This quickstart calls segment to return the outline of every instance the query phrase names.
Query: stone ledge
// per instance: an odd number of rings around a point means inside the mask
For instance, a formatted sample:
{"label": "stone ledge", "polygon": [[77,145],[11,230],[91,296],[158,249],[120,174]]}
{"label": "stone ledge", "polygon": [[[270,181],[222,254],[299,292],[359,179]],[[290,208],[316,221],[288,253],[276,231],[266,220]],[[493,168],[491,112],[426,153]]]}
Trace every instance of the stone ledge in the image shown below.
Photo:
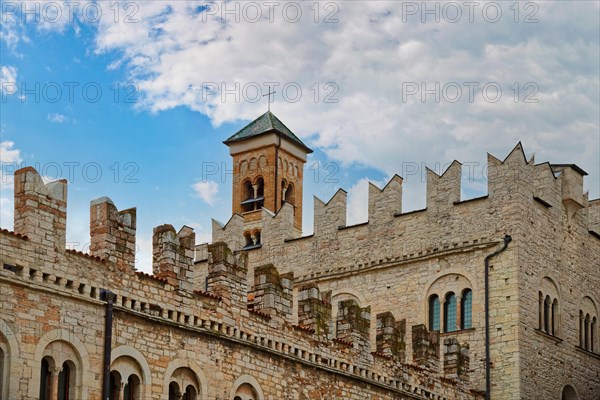
{"label": "stone ledge", "polygon": [[440,336],[442,337],[446,337],[454,335],[458,335],[471,332],[473,332],[477,329],[474,327],[471,328],[458,330],[450,332],[440,332]]}
{"label": "stone ledge", "polygon": [[592,352],[588,350],[586,350],[578,346],[575,346],[576,350],[579,352],[600,360],[600,354]]}
{"label": "stone ledge", "polygon": [[560,338],[556,336],[552,335],[549,334],[536,328],[533,330],[538,334],[551,340],[555,342],[557,345],[563,342],[563,339]]}

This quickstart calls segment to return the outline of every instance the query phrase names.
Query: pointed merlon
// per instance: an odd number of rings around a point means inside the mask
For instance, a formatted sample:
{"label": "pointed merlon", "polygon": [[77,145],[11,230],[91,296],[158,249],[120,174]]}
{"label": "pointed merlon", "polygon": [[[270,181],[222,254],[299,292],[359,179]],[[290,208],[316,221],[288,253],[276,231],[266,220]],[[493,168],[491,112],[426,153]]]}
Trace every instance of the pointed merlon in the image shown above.
{"label": "pointed merlon", "polygon": [[314,199],[314,233],[315,235],[328,233],[327,234],[334,233],[338,228],[346,225],[347,193],[344,189],[339,189],[329,201],[325,205],[320,199],[315,196]]}
{"label": "pointed merlon", "polygon": [[369,183],[368,213],[369,221],[380,221],[393,219],[395,214],[401,213],[402,207],[402,185],[403,179],[398,175],[394,175],[385,186],[383,189],[379,189],[377,186],[370,182]]}
{"label": "pointed merlon", "polygon": [[433,210],[450,206],[456,202],[460,201],[462,168],[462,164],[455,160],[450,165],[441,176],[436,173],[427,167],[427,182],[426,193],[427,209]]}

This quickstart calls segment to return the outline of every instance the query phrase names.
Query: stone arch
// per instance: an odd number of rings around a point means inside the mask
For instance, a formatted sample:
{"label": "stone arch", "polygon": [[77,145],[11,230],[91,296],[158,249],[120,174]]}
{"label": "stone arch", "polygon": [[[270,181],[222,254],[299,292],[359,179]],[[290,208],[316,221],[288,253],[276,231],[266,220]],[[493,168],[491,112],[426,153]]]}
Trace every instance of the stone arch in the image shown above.
{"label": "stone arch", "polygon": [[[444,301],[449,293],[453,293],[457,296],[461,296],[461,299],[456,299],[457,305],[462,305],[462,295],[467,289],[471,289],[471,307],[477,300],[477,287],[474,283],[475,281],[470,274],[467,274],[462,271],[452,270],[441,272],[432,277],[428,283],[428,291],[422,292],[421,297],[422,320],[429,330],[430,320],[430,315],[429,311],[430,305],[430,300],[433,295],[437,295],[440,302],[440,314],[439,321],[440,331],[446,324],[443,317]],[[478,314],[473,313],[472,326],[482,325],[474,317]],[[460,328],[462,321],[456,321],[456,326]],[[456,315],[461,316],[461,310],[456,310]]]}
{"label": "stone arch", "polygon": [[292,205],[295,205],[296,200],[295,199],[295,187],[293,183],[289,183],[287,186],[284,201]]}
{"label": "stone arch", "polygon": [[261,387],[257,380],[253,377],[249,375],[243,375],[236,379],[236,380],[233,384],[231,390],[230,396],[230,400],[234,400],[236,395],[237,390],[244,385],[248,385],[252,387],[256,393],[258,399],[254,400],[265,400],[265,398]]}
{"label": "stone arch", "polygon": [[[329,331],[333,338],[337,336],[337,318],[339,307],[339,303],[343,301],[349,300],[353,300],[357,303],[360,308],[366,307],[366,303],[365,299],[361,294],[354,290],[345,288],[344,291],[333,291],[331,295],[331,321],[329,321]],[[371,332],[371,340],[373,343],[375,333]],[[372,317],[376,317],[376,315],[372,313]],[[371,328],[374,326],[371,322]]]}
{"label": "stone arch", "polygon": [[580,302],[579,309],[579,342],[578,344],[580,348],[593,352],[597,352],[600,347],[598,343],[598,320],[598,309],[593,299],[589,296],[584,296]]}
{"label": "stone arch", "polygon": [[[474,293],[474,294],[478,292],[479,288],[476,280],[473,275],[463,270],[452,268],[441,271],[434,275],[430,277],[426,285],[429,290],[421,295],[421,301],[428,298],[430,293],[430,290],[435,283],[442,278],[449,275],[458,275],[463,277],[469,282],[470,286]],[[460,291],[464,290],[464,288]]]}
{"label": "stone arch", "polygon": [[[46,333],[40,339],[36,347],[33,360],[33,368],[31,372],[31,382],[36,383],[40,382],[40,368],[41,362],[44,357],[53,356],[52,351],[55,350],[51,347],[53,343],[60,343],[61,346],[66,345],[72,349],[75,360],[62,359],[61,357],[53,357],[54,361],[57,365],[61,365],[66,361],[72,361],[77,369],[75,374],[76,394],[76,398],[87,398],[87,388],[83,382],[89,382],[94,380],[90,367],[88,351],[85,346],[74,333],[63,329],[57,329]],[[38,396],[39,384],[30,384],[28,390],[28,395],[35,398]]]}
{"label": "stone arch", "polygon": [[248,164],[247,160],[242,160],[240,164],[240,173],[243,177],[248,171]]}
{"label": "stone arch", "polygon": [[259,158],[258,165],[259,163],[259,168],[262,169],[266,168],[268,164],[267,161],[267,159],[265,155],[261,155]]}
{"label": "stone arch", "polygon": [[187,368],[194,374],[199,386],[198,391],[199,399],[204,399],[208,398],[208,382],[199,364],[191,360],[175,359],[170,362],[165,372],[163,384],[163,397],[168,400],[168,387],[174,373],[181,368]]}
{"label": "stone arch", "polygon": [[562,395],[561,399],[564,400],[577,400],[580,398],[579,397],[574,387],[570,385],[565,385],[562,390]]}
{"label": "stone arch", "polygon": [[598,315],[598,309],[595,302],[594,301],[590,296],[584,296],[581,301],[580,304],[580,308],[584,313],[589,313],[592,315]]}
{"label": "stone arch", "polygon": [[252,157],[249,162],[249,170],[252,171],[256,171],[258,166],[258,163],[256,158],[254,157]]}
{"label": "stone arch", "polygon": [[4,399],[4,398],[8,399],[17,398],[17,390],[21,374],[20,369],[20,363],[16,361],[19,360],[19,344],[14,333],[8,324],[0,318],[0,347],[4,354],[4,363],[0,378],[2,381],[0,396]]}
{"label": "stone arch", "polygon": [[342,290],[334,290],[332,293],[331,300],[332,304],[347,300],[353,300],[357,301],[358,305],[361,307],[365,307],[366,303],[365,299],[363,295],[357,291],[353,289],[346,288]]}
{"label": "stone arch", "polygon": [[561,315],[562,306],[559,286],[555,283],[557,282],[549,276],[545,276],[539,281],[538,292],[538,308],[538,324],[542,330],[551,335],[559,336],[561,330]]}
{"label": "stone arch", "polygon": [[544,295],[549,295],[553,298],[558,298],[560,302],[560,291],[559,287],[554,279],[549,276],[545,276],[540,280],[539,287]]}
{"label": "stone arch", "polygon": [[[116,370],[120,375],[122,380],[127,380],[128,378],[135,369],[136,363],[139,370],[141,383],[141,399],[145,399],[150,396],[152,384],[151,379],[151,372],[147,361],[140,351],[134,348],[126,345],[122,345],[111,351],[111,371],[113,370],[113,366],[117,366]],[[122,359],[124,365],[120,367],[115,363],[120,359]],[[135,364],[132,364],[128,359],[133,360]]]}

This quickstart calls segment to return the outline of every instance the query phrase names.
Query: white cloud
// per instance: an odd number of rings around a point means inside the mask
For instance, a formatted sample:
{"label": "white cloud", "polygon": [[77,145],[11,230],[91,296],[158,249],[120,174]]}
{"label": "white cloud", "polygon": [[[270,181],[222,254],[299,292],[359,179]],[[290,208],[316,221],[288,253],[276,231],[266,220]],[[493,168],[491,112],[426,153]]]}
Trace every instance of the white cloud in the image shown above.
{"label": "white cloud", "polygon": [[20,150],[14,147],[14,142],[10,141],[1,141],[0,146],[0,227],[7,229],[12,229],[13,225],[14,205],[13,195],[14,191],[14,172],[19,168],[22,161]]}
{"label": "white cloud", "polygon": [[47,115],[47,119],[51,122],[56,123],[63,123],[68,121],[69,119],[68,117],[62,114],[58,113],[52,113]]}
{"label": "white cloud", "polygon": [[203,181],[193,184],[192,187],[196,196],[203,200],[207,204],[212,206],[216,203],[219,187],[218,183],[214,181]]}
{"label": "white cloud", "polygon": [[[157,112],[183,105],[209,116],[216,126],[226,121],[251,120],[265,110],[264,98],[252,103],[254,82],[266,90],[266,81],[279,82],[273,110],[292,130],[342,164],[361,163],[391,174],[401,171],[404,162],[448,163],[455,158],[469,162],[484,162],[486,151],[502,156],[521,139],[527,151],[535,151],[541,161],[576,162],[596,176],[600,175],[598,153],[585,150],[598,148],[599,113],[598,38],[598,2],[538,2],[537,24],[522,24],[523,10],[516,24],[513,12],[502,4],[504,17],[497,23],[486,22],[480,8],[470,24],[466,8],[460,23],[434,22],[421,23],[421,14],[408,18],[401,2],[334,2],[335,8],[322,9],[316,24],[311,3],[302,3],[302,19],[292,24],[282,16],[283,5],[274,9],[273,22],[268,21],[269,8],[263,7],[263,19],[255,23],[244,19],[245,2],[229,4],[239,6],[241,21],[223,20],[223,15],[197,12],[197,2],[164,1],[140,3],[136,24],[118,23],[104,18],[98,26],[97,52],[119,51],[121,56],[110,65],[127,65],[131,79],[138,83],[142,96],[141,107]],[[402,96],[409,83],[425,84],[427,89],[456,82],[463,92],[457,103],[448,102],[449,93],[438,102],[429,94],[422,103],[420,95]],[[484,98],[480,89],[487,83],[501,84],[502,98],[495,104]],[[233,91],[239,83],[239,101],[232,95],[207,96],[206,85],[211,82]],[[288,84],[288,96],[294,96],[293,86],[303,89],[298,103],[283,100],[284,84]],[[480,83],[470,102],[467,82]],[[565,131],[573,132],[578,139],[565,145]],[[524,103],[525,96],[534,92],[539,103]],[[322,23],[330,11],[338,23]],[[589,179],[592,191],[598,194],[598,183]],[[332,95],[336,103],[324,102],[326,95]],[[334,87],[324,88],[329,81],[339,90],[333,95]],[[217,11],[223,10],[223,3],[215,3]],[[571,24],[575,14],[579,23]]]}
{"label": "white cloud", "polygon": [[368,208],[369,186],[369,181],[380,188],[384,187],[386,183],[371,180],[368,178],[362,178],[356,182],[353,186],[348,189],[347,214],[347,225],[357,224],[368,221]]}
{"label": "white cloud", "polygon": [[11,66],[0,66],[0,92],[4,92],[7,94],[12,94],[16,93],[17,89],[17,71],[15,67]]}

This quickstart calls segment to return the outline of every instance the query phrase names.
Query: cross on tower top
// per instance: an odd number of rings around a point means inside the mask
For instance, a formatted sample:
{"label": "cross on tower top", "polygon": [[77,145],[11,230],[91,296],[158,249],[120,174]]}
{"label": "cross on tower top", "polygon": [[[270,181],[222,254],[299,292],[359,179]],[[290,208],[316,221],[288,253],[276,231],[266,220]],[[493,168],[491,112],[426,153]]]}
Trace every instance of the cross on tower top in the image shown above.
{"label": "cross on tower top", "polygon": [[277,92],[275,91],[271,91],[271,86],[268,86],[269,90],[268,93],[263,95],[262,97],[268,96],[268,111],[270,111],[271,97],[271,95],[273,95]]}

